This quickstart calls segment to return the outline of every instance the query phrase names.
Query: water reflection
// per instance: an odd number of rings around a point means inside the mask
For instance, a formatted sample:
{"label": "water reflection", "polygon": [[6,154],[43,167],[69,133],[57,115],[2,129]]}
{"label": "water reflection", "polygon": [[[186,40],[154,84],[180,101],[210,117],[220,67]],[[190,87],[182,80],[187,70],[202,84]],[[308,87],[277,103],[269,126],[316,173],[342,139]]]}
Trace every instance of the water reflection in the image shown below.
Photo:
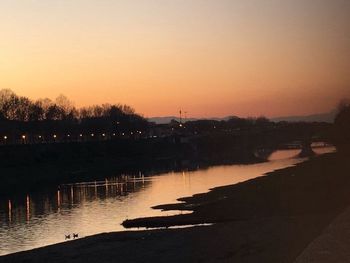
{"label": "water reflection", "polygon": [[10,199],[8,202],[8,215],[9,223],[13,222],[12,221],[12,204]]}
{"label": "water reflection", "polygon": [[29,221],[30,217],[30,199],[28,195],[27,194],[26,201],[26,218],[27,222]]}
{"label": "water reflection", "polygon": [[[124,175],[99,181],[62,185],[57,190],[34,194],[27,194],[12,200],[0,200],[0,255],[33,248],[64,241],[65,234],[79,233],[80,237],[98,233],[124,230],[120,224],[124,219],[145,216],[152,216],[174,214],[178,211],[161,212],[150,207],[161,204],[175,202],[177,198],[207,191],[214,187],[236,183],[260,176],[267,172],[295,164],[303,160],[292,158],[298,154],[298,150],[286,150],[276,152],[270,156],[270,162],[247,165],[229,165],[212,167],[204,170],[175,172],[170,172],[155,176],[145,176],[140,173],[135,175]],[[334,148],[317,148],[318,153],[330,152]]]}
{"label": "water reflection", "polygon": [[76,204],[82,204],[86,202],[90,202],[98,199],[102,200],[110,198],[124,196],[128,194],[139,190],[145,187],[145,183],[146,184],[150,182],[150,176],[146,181],[144,175],[140,174],[139,176],[129,175],[123,175],[120,177],[111,178],[107,178],[103,181],[85,182],[80,183],[72,184],[61,185],[57,191],[57,206],[60,207],[69,204],[72,208]]}

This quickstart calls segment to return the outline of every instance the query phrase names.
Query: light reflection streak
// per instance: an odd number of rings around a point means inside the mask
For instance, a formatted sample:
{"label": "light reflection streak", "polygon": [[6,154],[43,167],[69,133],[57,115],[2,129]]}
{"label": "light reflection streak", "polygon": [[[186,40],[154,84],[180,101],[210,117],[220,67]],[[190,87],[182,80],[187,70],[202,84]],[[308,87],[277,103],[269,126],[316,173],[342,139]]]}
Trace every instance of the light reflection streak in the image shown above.
{"label": "light reflection streak", "polygon": [[73,186],[71,186],[71,205],[73,205],[74,193]]}
{"label": "light reflection streak", "polygon": [[57,212],[60,212],[61,208],[61,203],[60,190],[57,190]]}
{"label": "light reflection streak", "polygon": [[26,197],[26,221],[29,222],[30,218],[30,199],[28,194]]}
{"label": "light reflection streak", "polygon": [[12,221],[12,205],[11,200],[8,200],[8,213],[9,223],[13,222]]}
{"label": "light reflection streak", "polygon": [[106,177],[105,182],[105,191],[106,189],[105,193],[107,199],[108,193],[108,181]]}

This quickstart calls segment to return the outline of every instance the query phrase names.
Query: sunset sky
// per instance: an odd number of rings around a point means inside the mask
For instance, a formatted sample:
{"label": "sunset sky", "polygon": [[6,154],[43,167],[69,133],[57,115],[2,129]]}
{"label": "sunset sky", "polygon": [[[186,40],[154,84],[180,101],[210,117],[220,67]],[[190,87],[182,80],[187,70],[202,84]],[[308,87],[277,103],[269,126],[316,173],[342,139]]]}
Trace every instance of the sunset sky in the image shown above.
{"label": "sunset sky", "polygon": [[188,112],[188,117],[206,117],[234,115],[243,116],[264,115],[270,117],[289,115],[300,115],[330,111],[342,97],[350,97],[350,1],[345,0],[146,0],[0,0],[0,89],[11,89],[18,94],[35,99],[43,97],[55,98],[62,93],[72,99],[77,106],[106,103],[119,103],[128,104],[147,117],[156,116],[177,115],[180,108]]}

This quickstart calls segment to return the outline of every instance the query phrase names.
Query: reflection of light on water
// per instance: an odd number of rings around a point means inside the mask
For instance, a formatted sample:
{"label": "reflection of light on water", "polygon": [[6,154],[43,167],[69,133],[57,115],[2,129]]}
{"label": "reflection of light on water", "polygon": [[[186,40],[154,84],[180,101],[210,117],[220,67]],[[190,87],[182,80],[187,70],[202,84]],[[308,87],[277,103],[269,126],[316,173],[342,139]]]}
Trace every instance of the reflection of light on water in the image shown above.
{"label": "reflection of light on water", "polygon": [[183,171],[182,173],[183,189],[189,189],[190,191],[191,187],[191,174],[192,173],[188,172]]}
{"label": "reflection of light on water", "polygon": [[57,190],[57,205],[59,208],[61,204],[60,195],[60,190]]}
{"label": "reflection of light on water", "polygon": [[328,145],[325,147],[317,147],[313,148],[313,149],[316,154],[320,154],[331,153],[336,152],[336,147],[332,146],[328,146]]}
{"label": "reflection of light on water", "polygon": [[[297,157],[301,150],[299,149],[290,149],[286,150],[279,150],[271,153],[271,154],[268,159],[269,161],[273,161]],[[320,144],[316,144],[316,146],[312,148],[315,153],[317,154],[321,154],[335,152],[336,150],[337,149],[333,146],[330,146],[328,145],[324,147],[320,147]]]}
{"label": "reflection of light on water", "polygon": [[105,190],[106,194],[106,198],[108,195],[108,181],[109,180],[105,179],[105,186],[106,192]]}
{"label": "reflection of light on water", "polygon": [[60,212],[61,203],[60,190],[57,190],[57,211]]}
{"label": "reflection of light on water", "polygon": [[183,188],[187,187],[186,186],[186,178],[184,170],[182,173],[183,184]]}
{"label": "reflection of light on water", "polygon": [[8,200],[8,215],[9,221],[11,224],[12,220],[12,205],[11,200]]}
{"label": "reflection of light on water", "polygon": [[26,216],[27,222],[29,221],[30,217],[30,200],[28,195],[27,194],[26,201]]}
{"label": "reflection of light on water", "polygon": [[74,202],[74,193],[73,186],[71,186],[71,202],[72,206]]}
{"label": "reflection of light on water", "polygon": [[[152,227],[152,230],[173,229],[180,229],[196,227],[205,227],[215,225],[212,223],[200,223],[202,224],[197,224],[181,225],[177,226],[163,227]],[[150,228],[144,227],[136,227],[134,228],[129,228],[128,231],[142,231],[147,230]]]}
{"label": "reflection of light on water", "polygon": [[[47,245],[64,241],[64,234],[78,232],[80,236],[86,236],[104,232],[119,231],[124,230],[121,224],[122,220],[149,216],[172,215],[182,213],[191,213],[191,211],[163,211],[151,209],[151,207],[162,204],[178,202],[177,198],[188,196],[199,193],[207,192],[211,188],[242,182],[262,175],[271,171],[293,165],[301,161],[300,159],[283,158],[287,153],[275,153],[277,160],[263,163],[246,165],[232,165],[216,166],[205,169],[193,171],[170,172],[155,176],[145,176],[141,173],[134,175],[109,178],[98,181],[61,185],[58,190],[46,193],[30,194],[27,205],[26,196],[18,197],[18,203],[13,199],[3,203],[0,200],[0,255]],[[30,208],[26,217],[26,208]],[[30,213],[30,221],[26,219]]]}

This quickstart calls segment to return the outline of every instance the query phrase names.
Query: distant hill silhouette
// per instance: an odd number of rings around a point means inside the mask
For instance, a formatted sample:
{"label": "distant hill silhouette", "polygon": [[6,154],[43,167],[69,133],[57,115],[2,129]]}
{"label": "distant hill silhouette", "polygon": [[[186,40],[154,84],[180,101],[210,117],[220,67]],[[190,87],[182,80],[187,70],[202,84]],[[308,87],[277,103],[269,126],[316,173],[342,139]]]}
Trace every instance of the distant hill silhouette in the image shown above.
{"label": "distant hill silhouette", "polygon": [[[323,113],[301,116],[286,116],[282,117],[272,118],[269,120],[276,122],[284,121],[293,122],[322,122],[333,123],[336,115],[336,111],[335,110],[327,113]],[[162,117],[154,117],[148,118],[148,121],[153,122],[157,124],[165,124],[170,123],[172,119],[173,120],[179,121],[180,119],[179,117],[171,116],[166,116]],[[224,120],[226,121],[235,116],[226,116],[228,117],[224,117],[220,118],[219,117],[207,118],[190,118],[182,119],[183,122],[189,121],[204,120],[217,120],[219,121]]]}
{"label": "distant hill silhouette", "polygon": [[276,122],[282,121],[295,122],[322,122],[333,123],[337,113],[335,110],[327,113],[322,113],[309,115],[301,116],[289,116],[273,118],[270,120]]}
{"label": "distant hill silhouette", "polygon": [[[171,122],[171,120],[181,121],[179,117],[171,116],[165,116],[163,117],[152,117],[147,119],[148,121],[153,122],[157,124],[166,124]],[[219,121],[224,120],[226,121],[235,116],[228,116],[226,117],[220,118],[216,117],[210,118],[182,118],[182,122],[192,121],[201,120],[215,120]]]}

